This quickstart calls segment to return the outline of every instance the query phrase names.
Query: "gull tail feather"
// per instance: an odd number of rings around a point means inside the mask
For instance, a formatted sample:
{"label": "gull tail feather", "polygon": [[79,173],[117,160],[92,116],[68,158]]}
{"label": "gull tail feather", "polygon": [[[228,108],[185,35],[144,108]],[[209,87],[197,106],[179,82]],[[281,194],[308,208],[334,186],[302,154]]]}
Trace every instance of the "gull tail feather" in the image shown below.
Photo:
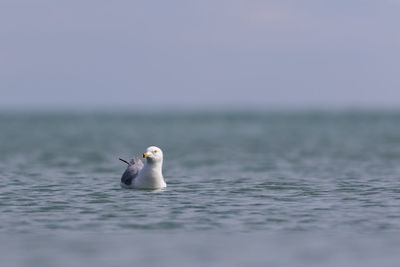
{"label": "gull tail feather", "polygon": [[131,164],[127,161],[121,158],[119,158],[119,160],[129,165]]}

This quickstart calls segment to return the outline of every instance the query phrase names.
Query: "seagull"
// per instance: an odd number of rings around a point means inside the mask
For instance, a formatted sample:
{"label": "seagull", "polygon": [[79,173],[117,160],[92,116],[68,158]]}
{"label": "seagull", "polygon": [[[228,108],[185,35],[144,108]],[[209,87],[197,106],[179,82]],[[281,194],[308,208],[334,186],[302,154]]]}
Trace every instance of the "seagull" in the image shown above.
{"label": "seagull", "polygon": [[128,164],[128,166],[121,178],[121,182],[120,184],[122,188],[128,188],[151,189],[159,189],[167,187],[162,174],[163,153],[161,149],[155,146],[151,146],[146,149],[146,152],[142,154],[142,157],[146,159],[145,165],[139,158],[135,157],[129,162],[120,158],[120,160]]}

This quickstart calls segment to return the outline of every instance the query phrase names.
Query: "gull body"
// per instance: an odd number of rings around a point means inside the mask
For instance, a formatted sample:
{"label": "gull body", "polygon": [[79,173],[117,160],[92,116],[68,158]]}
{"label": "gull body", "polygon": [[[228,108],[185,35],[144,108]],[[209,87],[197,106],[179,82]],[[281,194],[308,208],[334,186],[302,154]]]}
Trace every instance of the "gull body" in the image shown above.
{"label": "gull body", "polygon": [[121,178],[121,187],[126,188],[153,189],[158,189],[165,188],[166,184],[163,177],[162,171],[163,157],[163,153],[161,149],[155,146],[151,146],[147,148],[145,153],[141,156],[146,159],[144,166],[141,159],[135,158],[130,161],[128,166]]}

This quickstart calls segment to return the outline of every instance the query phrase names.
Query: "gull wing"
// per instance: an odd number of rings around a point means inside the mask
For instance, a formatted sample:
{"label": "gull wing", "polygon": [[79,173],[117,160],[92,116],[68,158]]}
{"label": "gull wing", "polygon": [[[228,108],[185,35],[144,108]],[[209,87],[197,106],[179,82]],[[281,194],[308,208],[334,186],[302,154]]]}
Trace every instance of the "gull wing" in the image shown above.
{"label": "gull wing", "polygon": [[121,182],[128,186],[132,184],[133,178],[134,180],[137,176],[139,172],[143,167],[144,166],[142,162],[139,158],[133,158],[129,163],[129,164],[127,168],[123,174],[121,178]]}

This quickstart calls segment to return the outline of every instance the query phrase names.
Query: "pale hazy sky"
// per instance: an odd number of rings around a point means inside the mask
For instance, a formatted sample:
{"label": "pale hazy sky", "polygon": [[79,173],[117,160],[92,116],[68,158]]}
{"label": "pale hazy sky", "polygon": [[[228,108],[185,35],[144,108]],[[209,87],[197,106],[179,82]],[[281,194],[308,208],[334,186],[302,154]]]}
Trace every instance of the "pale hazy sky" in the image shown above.
{"label": "pale hazy sky", "polygon": [[312,0],[285,1],[255,0],[204,0],[132,1],[106,0],[86,1],[0,0],[0,107],[22,108],[31,107],[207,107],[339,107],[400,107],[400,0],[336,0],[332,1]]}

